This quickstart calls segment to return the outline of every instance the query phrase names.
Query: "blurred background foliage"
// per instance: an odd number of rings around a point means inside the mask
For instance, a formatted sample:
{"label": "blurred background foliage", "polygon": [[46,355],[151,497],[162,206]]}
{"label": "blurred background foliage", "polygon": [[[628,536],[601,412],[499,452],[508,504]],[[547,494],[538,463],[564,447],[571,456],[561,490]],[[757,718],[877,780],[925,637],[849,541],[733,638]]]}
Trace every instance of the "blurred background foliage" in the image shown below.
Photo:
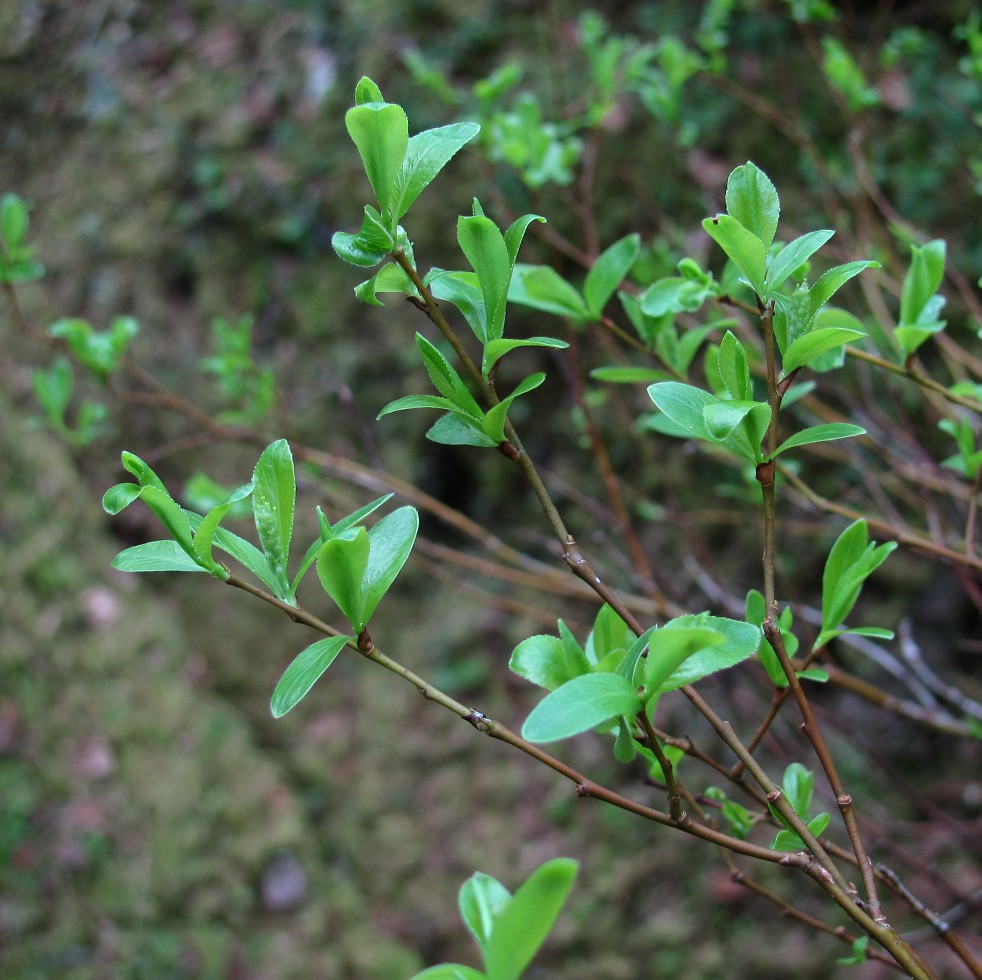
{"label": "blurred background foliage", "polygon": [[[413,482],[541,557],[553,557],[526,493],[497,457],[432,445],[412,413],[372,423],[381,405],[423,383],[406,341],[416,311],[357,305],[350,272],[329,253],[332,232],[355,227],[367,188],[342,122],[357,77],[370,74],[420,129],[465,117],[483,122],[484,153],[462,152],[413,214],[410,229],[422,265],[459,266],[452,226],[476,192],[499,220],[532,209],[550,218],[521,253],[576,278],[595,251],[632,230],[643,235],[642,279],[671,275],[679,256],[710,257],[698,220],[720,209],[726,174],[751,157],[780,187],[786,228],[836,227],[836,260],[875,256],[899,282],[910,238],[944,237],[965,291],[948,308],[949,332],[972,338],[970,288],[982,267],[981,26],[973,3],[827,3],[822,0],[635,2],[224,0],[10,0],[0,8],[0,188],[28,199],[46,278],[17,290],[24,321],[40,329],[64,316],[83,316],[100,330],[121,314],[142,324],[131,353],[163,385],[231,423],[288,437]],[[217,584],[118,577],[108,565],[119,546],[156,536],[149,517],[106,523],[98,502],[118,476],[119,449],[137,451],[177,486],[200,471],[228,486],[248,478],[255,447],[190,432],[187,417],[78,377],[81,393],[110,406],[100,439],[76,449],[41,426],[29,374],[53,356],[4,316],[0,416],[3,486],[0,521],[0,969],[8,977],[405,977],[424,964],[471,955],[453,910],[458,884],[476,868],[514,885],[546,857],[569,854],[583,863],[578,889],[531,977],[832,977],[839,953],[734,886],[710,852],[590,803],[359,663],[342,661],[297,712],[274,724],[267,703],[277,676],[308,638]],[[633,433],[633,415],[597,385],[575,399],[573,377],[609,360],[609,349],[581,342],[576,372],[566,355],[543,357],[552,385],[522,426],[572,515],[570,521],[615,582],[631,580],[590,469],[588,443],[565,444],[548,410],[610,409],[603,430],[645,523],[645,544],[663,569],[685,568],[673,599],[710,605],[697,586],[704,547],[733,592],[757,584],[759,544],[742,508],[749,486],[729,467]],[[588,605],[534,596],[516,615],[494,584],[462,594],[437,558],[414,557],[377,630],[406,663],[515,726],[536,697],[502,671],[514,642],[563,618],[575,626],[593,619]],[[977,746],[875,715],[846,774],[908,820],[942,905],[945,877],[966,891],[979,887]],[[915,557],[885,567],[878,623],[912,610],[937,671],[978,663],[978,618],[948,577]],[[975,865],[958,867],[896,775],[915,781],[924,770],[937,779],[934,798],[975,842]],[[306,505],[355,506],[369,494],[310,469]],[[797,517],[804,542],[785,567],[789,583],[821,573],[815,518]],[[599,778],[621,779],[600,746],[582,740],[576,759]],[[223,368],[252,347],[255,373],[237,388],[222,384]],[[797,757],[792,725],[775,733],[775,758]],[[761,700],[734,686],[734,714],[753,718]],[[545,333],[539,315],[513,310],[515,332]],[[456,545],[454,533],[430,521],[429,538]],[[862,761],[875,744],[878,773]]]}

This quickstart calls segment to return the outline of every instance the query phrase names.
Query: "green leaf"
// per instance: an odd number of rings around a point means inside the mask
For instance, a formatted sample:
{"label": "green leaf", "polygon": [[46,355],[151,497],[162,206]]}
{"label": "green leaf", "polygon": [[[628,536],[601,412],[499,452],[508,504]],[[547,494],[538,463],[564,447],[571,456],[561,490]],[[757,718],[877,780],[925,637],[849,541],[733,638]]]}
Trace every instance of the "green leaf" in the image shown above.
{"label": "green leaf", "polygon": [[508,411],[515,400],[537,388],[544,382],[546,376],[542,371],[529,376],[519,383],[513,391],[496,405],[489,409],[485,416],[483,427],[484,433],[497,444],[505,440],[504,426]]}
{"label": "green leaf", "polygon": [[771,409],[766,403],[750,401],[715,400],[704,406],[703,415],[706,429],[712,441],[725,446],[743,458],[755,463],[763,459],[760,447],[770,421]]}
{"label": "green leaf", "polygon": [[490,941],[495,921],[511,900],[511,894],[496,878],[481,872],[476,872],[464,883],[459,892],[458,903],[462,919],[484,954]]}
{"label": "green leaf", "polygon": [[807,820],[810,807],[814,784],[814,774],[802,764],[795,762],[787,765],[782,781],[782,787],[784,795],[796,813],[802,818]]}
{"label": "green leaf", "polygon": [[489,980],[487,974],[466,965],[446,963],[434,966],[414,975],[410,980]]}
{"label": "green leaf", "polygon": [[458,220],[458,243],[475,272],[480,283],[486,314],[488,340],[500,339],[503,334],[506,302],[511,278],[512,265],[504,237],[494,222],[481,213],[469,217],[461,216]]}
{"label": "green leaf", "polygon": [[765,280],[766,247],[760,239],[736,219],[728,215],[719,215],[714,218],[703,220],[703,226],[707,233],[717,242],[752,288],[763,300],[767,295]]}
{"label": "green leaf", "polygon": [[803,235],[780,250],[769,263],[765,280],[765,285],[768,290],[779,288],[790,275],[805,262],[835,234],[833,230],[819,230]]}
{"label": "green leaf", "polygon": [[916,324],[924,320],[923,313],[941,285],[944,276],[946,245],[945,240],[935,239],[922,246],[911,245],[912,261],[902,285],[899,323],[903,326]]}
{"label": "green leaf", "polygon": [[870,937],[867,934],[854,940],[851,946],[852,952],[852,956],[838,958],[835,965],[844,966],[863,964],[866,960],[866,953]]}
{"label": "green leaf", "polygon": [[681,277],[667,277],[652,283],[641,295],[639,299],[641,312],[646,316],[656,318],[671,314],[686,312],[693,312],[700,309],[709,294],[708,286],[700,281]]}
{"label": "green leaf", "polygon": [[505,232],[504,237],[512,270],[517,262],[517,255],[528,227],[535,222],[547,222],[544,217],[530,213],[520,217],[513,222]]}
{"label": "green leaf", "polygon": [[115,317],[106,331],[95,331],[87,321],[79,318],[68,318],[60,320],[50,326],[48,332],[51,336],[64,339],[80,363],[98,377],[104,379],[118,368],[120,360],[130,342],[139,331],[139,323],[133,317]]}
{"label": "green leaf", "polygon": [[191,558],[187,553],[175,540],[153,541],[127,548],[116,555],[112,562],[112,567],[120,571],[136,573],[149,572],[202,572],[206,570]]}
{"label": "green leaf", "polygon": [[356,297],[362,302],[368,305],[379,306],[385,305],[377,299],[378,293],[398,293],[419,298],[419,293],[415,285],[401,266],[394,262],[388,262],[373,277],[359,284],[354,290]]}
{"label": "green leaf", "polygon": [[393,231],[398,217],[392,213],[392,205],[397,179],[405,159],[408,147],[408,119],[403,109],[398,105],[375,102],[362,104],[348,110],[345,117],[346,127],[359,152],[366,172],[378,200],[380,209]]}
{"label": "green leaf", "polygon": [[491,936],[485,951],[485,964],[490,980],[518,980],[545,940],[553,926],[572,888],[578,869],[578,862],[568,859],[558,858],[547,862],[534,871],[517,891],[495,920]]}
{"label": "green leaf", "polygon": [[501,440],[496,441],[485,434],[481,428],[476,427],[472,420],[458,412],[452,412],[438,419],[426,433],[426,438],[436,443],[448,445],[465,445],[483,448],[494,448]]}
{"label": "green leaf", "polygon": [[181,547],[194,559],[194,555],[191,530],[187,514],[170,496],[168,492],[153,485],[147,485],[142,488],[139,497],[154,513]]}
{"label": "green leaf", "polygon": [[583,288],[583,298],[590,313],[594,319],[600,319],[606,304],[633,267],[640,253],[640,236],[635,233],[626,236],[608,247],[596,260],[586,276]]}
{"label": "green leaf", "polygon": [[344,533],[349,529],[359,524],[393,497],[395,493],[388,493],[363,506],[345,517],[340,519],[332,525],[328,525],[329,532],[324,539],[328,540]]}
{"label": "green leaf", "polygon": [[[265,555],[252,543],[219,526],[214,533],[214,546],[227,553],[252,573],[275,594],[280,587]],[[192,531],[198,531],[203,520],[199,515],[186,512]]]}
{"label": "green leaf", "polygon": [[195,530],[193,545],[195,553],[202,564],[211,572],[224,580],[228,578],[228,572],[215,561],[212,554],[215,535],[219,528],[220,523],[236,503],[249,497],[254,489],[251,483],[233,490],[222,503],[212,508]]}
{"label": "green leaf", "polygon": [[355,92],[355,101],[356,105],[375,102],[380,103],[385,102],[380,89],[372,79],[367,76],[363,76],[356,85]]}
{"label": "green leaf", "polygon": [[618,660],[625,655],[636,639],[633,632],[611,606],[605,603],[598,611],[586,643],[585,654],[590,662],[597,665],[612,657]]}
{"label": "green leaf", "polygon": [[357,634],[365,628],[367,618],[364,614],[364,598],[363,583],[369,559],[370,545],[368,533],[364,527],[357,527],[324,543],[319,550],[316,561],[318,575],[324,589],[348,620]]}
{"label": "green leaf", "polygon": [[383,407],[376,418],[380,419],[386,415],[401,411],[425,408],[431,408],[449,411],[455,408],[454,403],[448,399],[433,395],[408,395],[397,399]]}
{"label": "green leaf", "polygon": [[788,449],[816,443],[830,441],[859,436],[866,434],[866,430],[858,426],[844,423],[829,423],[805,428],[784,441],[770,457],[772,459]]}
{"label": "green leaf", "polygon": [[527,347],[540,347],[556,349],[565,349],[570,346],[567,342],[547,337],[533,337],[525,339],[503,339],[491,341],[484,347],[482,365],[482,373],[486,379],[498,360],[507,353],[515,349]]}
{"label": "green leaf", "polygon": [[551,693],[533,709],[522,727],[522,736],[531,742],[552,742],[578,734],[620,715],[635,715],[641,708],[641,703],[633,684],[616,673],[593,673],[574,678]]}
{"label": "green leaf", "polygon": [[704,411],[706,406],[717,401],[710,394],[696,387],[672,381],[657,383],[648,387],[649,396],[658,409],[673,422],[693,437],[708,441],[712,441],[704,420]]}
{"label": "green leaf", "polygon": [[483,414],[482,410],[463,381],[440,350],[421,334],[417,333],[415,337],[416,345],[419,350],[428,373],[434,385],[444,397],[472,417],[480,418]]}
{"label": "green leaf", "polygon": [[723,634],[709,628],[698,626],[667,626],[653,632],[649,638],[649,650],[646,662],[645,681],[645,701],[659,693],[661,686],[687,658],[698,652],[724,643],[726,639]]}
{"label": "green leaf", "polygon": [[769,247],[775,235],[780,213],[780,204],[777,190],[766,174],[753,163],[749,161],[733,170],[728,178],[725,197],[727,212],[760,241],[765,248]]}
{"label": "green leaf", "polygon": [[720,343],[717,362],[720,379],[726,391],[732,399],[740,401],[753,401],[753,387],[746,352],[742,344],[732,332],[727,330]]}
{"label": "green leaf", "polygon": [[28,210],[22,199],[18,195],[11,193],[5,193],[0,201],[0,234],[2,234],[4,245],[7,252],[12,252],[20,247],[25,237],[29,224]]}
{"label": "green leaf", "polygon": [[679,616],[661,629],[693,626],[706,628],[722,634],[724,638],[723,643],[701,651],[690,656],[660,685],[659,693],[664,693],[695,682],[718,671],[732,667],[753,655],[759,647],[762,637],[761,630],[749,623],[703,614]]}
{"label": "green leaf", "polygon": [[392,216],[396,222],[405,214],[416,199],[456,153],[480,131],[480,126],[474,123],[464,122],[431,129],[420,133],[409,139],[404,159],[393,188],[390,205]]}
{"label": "green leaf", "polygon": [[32,372],[32,384],[38,401],[52,425],[57,428],[64,425],[64,416],[74,389],[74,374],[71,364],[67,358],[57,357],[48,370],[39,369]]}
{"label": "green leaf", "polygon": [[826,563],[823,575],[822,606],[822,630],[814,645],[821,646],[830,639],[845,631],[838,628],[850,613],[858,598],[864,582],[898,545],[893,541],[878,546],[867,539],[868,531],[866,522],[860,519],[847,527],[833,545]]}
{"label": "green leaf", "polygon": [[290,589],[287,569],[294,524],[296,493],[296,482],[293,458],[288,442],[279,438],[265,449],[256,464],[253,476],[253,514],[260,543],[280,586],[278,597],[288,602]]}
{"label": "green leaf", "polygon": [[274,718],[280,718],[292,709],[307,694],[314,684],[333,662],[350,638],[346,636],[329,636],[321,639],[313,643],[300,653],[286,669],[275,688],[270,703],[271,712]]}
{"label": "green leaf", "polygon": [[419,528],[418,512],[412,506],[404,506],[383,517],[368,532],[370,551],[362,582],[363,599],[362,614],[364,622],[358,625],[359,632],[368,623],[382,598],[391,586],[410,554]]}
{"label": "green leaf", "polygon": [[301,581],[315,560],[321,547],[324,542],[343,535],[388,501],[394,494],[390,493],[380,497],[339,520],[332,526],[318,506],[317,510],[321,532],[307,550],[302,560],[298,571],[291,585],[291,595],[295,596]]}
{"label": "green leaf", "polygon": [[822,275],[811,288],[810,293],[812,313],[817,313],[841,287],[845,283],[865,269],[870,268],[879,268],[880,262],[865,260],[858,260],[834,267]]}
{"label": "green leaf", "polygon": [[609,383],[634,384],[655,382],[669,379],[664,371],[642,367],[606,366],[590,370],[590,377],[598,381]]}
{"label": "green leaf", "polygon": [[354,235],[339,231],[332,236],[332,246],[337,255],[344,261],[357,267],[368,268],[376,266],[386,258],[395,246],[395,239],[383,223],[380,215],[374,208],[366,205],[361,229]]}
{"label": "green leaf", "polygon": [[556,689],[575,677],[591,672],[591,666],[580,648],[576,645],[577,655],[571,657],[567,645],[555,636],[539,634],[528,638],[515,647],[509,662],[509,669],[532,683],[551,691]]}
{"label": "green leaf", "polygon": [[622,658],[615,671],[631,682],[636,683],[637,668],[649,646],[649,641],[659,627],[651,627],[635,639]]}
{"label": "green leaf", "polygon": [[487,321],[483,295],[477,275],[472,272],[457,271],[431,270],[424,279],[436,299],[450,302],[461,312],[479,341],[483,344],[488,342]]}
{"label": "green leaf", "polygon": [[853,341],[866,335],[855,330],[842,327],[823,327],[814,330],[794,341],[785,352],[782,364],[782,369],[785,376],[797,368],[805,366],[812,360],[828,351]]}
{"label": "green leaf", "polygon": [[591,314],[579,292],[550,266],[540,266],[517,264],[510,284],[508,301],[576,321],[591,320]]}

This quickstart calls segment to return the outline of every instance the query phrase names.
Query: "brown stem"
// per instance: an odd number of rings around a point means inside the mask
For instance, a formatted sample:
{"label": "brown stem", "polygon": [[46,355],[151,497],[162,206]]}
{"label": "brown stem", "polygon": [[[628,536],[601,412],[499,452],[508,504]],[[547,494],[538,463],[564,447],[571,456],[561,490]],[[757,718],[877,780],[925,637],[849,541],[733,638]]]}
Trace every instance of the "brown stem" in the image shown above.
{"label": "brown stem", "polygon": [[[573,782],[578,796],[598,799],[662,825],[676,827],[692,835],[746,855],[780,865],[805,869],[810,859],[806,855],[777,851],[732,837],[713,828],[693,821],[683,814],[681,820],[627,798],[599,784],[481,712],[458,701],[385,654],[372,641],[365,630],[356,641],[353,637],[347,644],[367,658],[412,684],[424,698],[441,705],[472,725],[476,730],[513,746]],[[339,636],[344,634],[304,609],[293,607],[235,574],[231,574],[226,580],[227,584],[245,591],[282,611],[295,621],[326,635]]]}

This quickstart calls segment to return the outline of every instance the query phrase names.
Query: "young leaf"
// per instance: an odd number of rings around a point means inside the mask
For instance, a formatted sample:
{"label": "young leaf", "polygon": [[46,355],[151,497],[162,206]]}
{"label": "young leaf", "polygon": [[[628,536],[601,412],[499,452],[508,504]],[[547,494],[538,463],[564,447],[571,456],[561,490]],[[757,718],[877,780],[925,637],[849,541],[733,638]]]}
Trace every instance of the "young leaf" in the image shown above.
{"label": "young leaf", "polygon": [[[221,521],[237,502],[246,499],[251,495],[253,488],[251,483],[235,489],[222,503],[212,508],[197,527],[193,541],[194,551],[203,565],[214,572],[217,565],[212,554],[215,535],[218,530]],[[222,568],[220,577],[227,578],[227,573]]]}
{"label": "young leaf", "polygon": [[634,640],[630,647],[624,655],[615,671],[633,683],[635,682],[638,665],[642,660],[647,649],[651,638],[659,627],[650,627]]}
{"label": "young leaf", "polygon": [[449,125],[421,132],[409,139],[405,156],[393,187],[390,205],[392,217],[396,222],[405,214],[419,195],[456,153],[480,131],[480,126],[474,123],[464,122]]}
{"label": "young leaf", "polygon": [[720,380],[730,398],[739,401],[753,401],[753,387],[746,352],[742,344],[732,332],[727,330],[719,345],[717,363]]}
{"label": "young leaf", "polygon": [[403,109],[398,105],[373,102],[355,106],[346,113],[345,120],[346,127],[359,152],[367,175],[375,193],[382,213],[392,233],[399,218],[391,212],[396,181],[405,159],[408,147],[408,119]]}
{"label": "young leaf", "polygon": [[540,266],[516,264],[509,289],[508,301],[576,321],[583,321],[591,318],[591,314],[579,292],[550,266]]}
{"label": "young leaf", "polygon": [[329,636],[321,639],[313,643],[300,653],[288,667],[281,677],[274,690],[270,704],[271,712],[274,718],[280,718],[293,708],[307,694],[314,684],[333,662],[350,638],[346,636]]}
{"label": "young leaf", "polygon": [[462,314],[479,341],[483,344],[488,343],[487,320],[484,300],[478,276],[474,272],[431,270],[424,279],[436,299],[452,303]]}
{"label": "young leaf", "polygon": [[457,407],[449,399],[433,395],[410,395],[401,397],[384,406],[377,415],[377,419],[381,419],[383,416],[397,412],[422,408],[432,408],[447,411],[452,411]]}
{"label": "young leaf", "polygon": [[726,215],[719,215],[714,218],[708,218],[703,221],[703,226],[706,231],[720,246],[760,298],[767,297],[765,278],[766,248],[759,238],[733,217]]}
{"label": "young leaf", "polygon": [[364,616],[364,596],[363,583],[369,559],[370,543],[365,527],[357,527],[324,543],[319,550],[316,561],[318,575],[324,589],[348,620],[356,633],[360,633],[365,627],[368,618]]}
{"label": "young leaf", "polygon": [[718,671],[732,667],[753,655],[759,647],[762,636],[761,630],[749,623],[704,614],[679,616],[661,629],[693,626],[707,628],[723,635],[724,642],[700,651],[688,657],[659,687],[659,693],[665,693],[695,682]]}
{"label": "young leaf", "polygon": [[660,691],[661,686],[687,658],[698,652],[725,643],[725,637],[717,631],[700,626],[679,627],[664,627],[653,632],[649,638],[649,650],[646,662],[645,679],[645,701]]}
{"label": "young leaf", "polygon": [[497,445],[505,439],[504,426],[507,414],[513,402],[518,398],[532,391],[544,382],[546,375],[541,371],[526,378],[505,398],[496,405],[489,409],[485,416],[483,427],[484,433]]}
{"label": "young leaf", "polygon": [[629,384],[648,383],[667,380],[668,376],[665,372],[650,368],[637,367],[606,366],[590,370],[590,377],[598,381],[609,383]]}
{"label": "young leaf", "polygon": [[495,878],[482,872],[476,872],[464,883],[459,892],[458,903],[462,919],[477,943],[483,954],[486,950],[491,937],[495,921],[510,901],[512,897],[509,891]]}
{"label": "young leaf", "polygon": [[774,458],[788,449],[821,442],[831,441],[858,436],[866,434],[866,430],[852,424],[840,423],[829,423],[810,427],[802,430],[785,440],[769,458]]}
{"label": "young leaf", "polygon": [[417,333],[415,339],[416,345],[419,350],[428,373],[434,385],[442,395],[465,413],[473,417],[480,418],[483,414],[480,407],[463,381],[440,350],[421,334]]}
{"label": "young leaf", "polygon": [[359,284],[354,290],[356,297],[366,305],[381,306],[385,305],[378,299],[378,293],[399,293],[421,299],[420,295],[415,285],[402,267],[394,262],[388,262],[373,277]]}
{"label": "young leaf", "polygon": [[556,349],[565,349],[569,346],[567,342],[547,337],[534,337],[525,339],[502,339],[489,342],[484,348],[482,362],[482,374],[486,379],[490,374],[492,369],[501,357],[512,350],[525,347],[540,347]]}
{"label": "young leaf", "polygon": [[489,980],[487,974],[466,965],[446,963],[434,966],[414,975],[410,980]]}
{"label": "young leaf", "polygon": [[940,287],[944,275],[946,242],[939,239],[927,242],[924,246],[911,246],[912,260],[902,286],[899,321],[901,325],[915,324],[922,320],[922,314]]}
{"label": "young leaf", "polygon": [[533,709],[522,727],[522,736],[531,742],[552,742],[578,734],[620,715],[634,716],[641,708],[641,702],[632,683],[616,673],[592,673],[574,678],[551,693]]}
{"label": "young leaf", "polygon": [[547,862],[536,869],[515,893],[495,920],[485,952],[485,965],[490,980],[518,980],[546,938],[560,912],[573,885],[578,869],[578,862],[568,859],[558,858]]}
{"label": "young leaf", "polygon": [[[265,555],[252,543],[220,526],[214,532],[214,546],[227,553],[251,572],[275,594],[280,587]],[[192,530],[197,532],[203,520],[199,515],[186,512]]]}
{"label": "young leaf", "polygon": [[186,553],[176,541],[170,539],[149,542],[128,548],[118,553],[112,561],[112,567],[121,571],[134,573],[153,572],[202,572],[207,571]]}
{"label": "young leaf", "polygon": [[716,401],[710,394],[696,387],[676,382],[661,382],[647,387],[649,396],[657,408],[692,437],[712,441],[704,420],[704,411],[706,406]]}
{"label": "young leaf", "polygon": [[328,533],[324,540],[343,534],[344,532],[360,523],[391,499],[395,493],[389,493],[380,497],[339,520],[332,525],[328,525]]}
{"label": "young leaf", "polygon": [[488,340],[500,339],[503,334],[506,303],[512,267],[504,237],[494,222],[481,213],[468,217],[461,216],[458,220],[458,243],[474,270],[480,283],[486,313]]}
{"label": "young leaf", "polygon": [[338,256],[347,263],[361,268],[371,268],[382,262],[395,246],[395,239],[382,222],[381,216],[373,207],[365,205],[362,225],[357,235],[338,231],[332,236],[332,247]]}
{"label": "young leaf", "polygon": [[897,546],[896,542],[889,542],[878,546],[867,540],[868,532],[866,522],[860,519],[847,527],[835,542],[827,559],[823,576],[822,605],[822,630],[815,642],[816,648],[847,631],[838,628],[850,613],[858,598],[864,582]]}
{"label": "young leaf", "polygon": [[753,163],[749,161],[733,170],[728,178],[725,197],[727,212],[760,241],[765,248],[769,247],[775,235],[780,213],[780,204],[777,190],[766,174]]}
{"label": "young leaf", "polygon": [[706,429],[711,439],[751,462],[759,462],[763,457],[760,446],[770,420],[771,410],[766,403],[750,401],[714,400],[704,407],[703,416]]}
{"label": "young leaf", "polygon": [[843,285],[866,268],[878,268],[880,263],[868,260],[858,260],[834,267],[823,274],[810,289],[811,307],[813,314],[818,312],[838,290]]}
{"label": "young leaf", "polygon": [[787,766],[782,781],[782,788],[785,796],[796,813],[804,819],[807,819],[810,807],[814,784],[814,774],[800,763],[794,762]]}
{"label": "young leaf", "polygon": [[590,313],[595,320],[600,318],[607,303],[636,262],[640,251],[640,236],[635,233],[624,237],[607,248],[596,260],[586,276],[583,288],[583,298]]}
{"label": "young leaf", "polygon": [[577,645],[580,656],[571,661],[565,644],[559,638],[549,635],[535,635],[521,642],[514,650],[509,662],[509,669],[532,683],[551,691],[556,689],[575,677],[590,672],[590,665]]}
{"label": "young leaf", "polygon": [[814,330],[795,340],[786,350],[781,364],[785,376],[798,368],[806,365],[826,352],[855,340],[865,335],[855,330],[842,327],[823,327]]}
{"label": "young leaf", "polygon": [[803,235],[780,250],[769,263],[765,280],[765,284],[768,290],[779,288],[789,276],[834,235],[833,230],[819,230]]}
{"label": "young leaf", "polygon": [[476,421],[456,410],[437,420],[426,433],[426,438],[434,442],[447,445],[465,445],[483,448],[492,448],[498,445],[501,440],[491,439],[483,430],[483,420]]}
{"label": "young leaf", "polygon": [[661,317],[667,314],[676,314],[684,312],[694,312],[702,306],[709,294],[706,285],[700,281],[681,277],[666,277],[653,282],[639,297],[641,312],[649,317]]}
{"label": "young leaf", "polygon": [[355,101],[356,105],[360,105],[373,102],[380,103],[384,103],[384,98],[378,85],[369,77],[363,76],[356,85],[355,92]]}
{"label": "young leaf", "polygon": [[253,511],[256,529],[264,552],[283,591],[278,597],[284,600],[289,593],[287,569],[295,516],[296,484],[293,458],[289,445],[284,438],[269,445],[261,455],[254,470],[253,481]]}
{"label": "young leaf", "polygon": [[5,193],[0,201],[0,234],[2,234],[4,247],[7,252],[12,252],[21,246],[29,225],[29,215],[27,207],[21,198],[17,194]]}
{"label": "young leaf", "polygon": [[410,506],[404,506],[383,517],[368,532],[370,551],[362,582],[363,599],[362,614],[363,622],[357,625],[359,631],[367,624],[381,600],[392,584],[408,558],[414,544],[419,525],[418,511]]}

